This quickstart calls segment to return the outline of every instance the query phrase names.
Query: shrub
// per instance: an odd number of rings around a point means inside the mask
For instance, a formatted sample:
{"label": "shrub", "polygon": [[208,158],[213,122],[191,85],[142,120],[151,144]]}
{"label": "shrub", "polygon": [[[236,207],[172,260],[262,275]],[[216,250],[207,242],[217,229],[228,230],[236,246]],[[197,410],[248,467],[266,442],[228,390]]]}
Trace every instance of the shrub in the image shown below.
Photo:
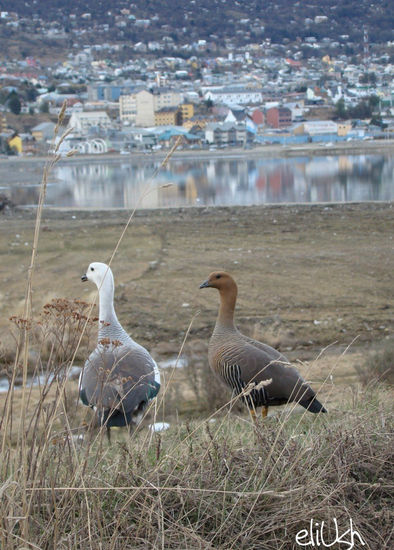
{"label": "shrub", "polygon": [[390,339],[384,346],[383,349],[369,353],[363,364],[356,367],[359,376],[361,381],[364,386],[378,382],[384,382],[390,385],[394,385],[394,340]]}

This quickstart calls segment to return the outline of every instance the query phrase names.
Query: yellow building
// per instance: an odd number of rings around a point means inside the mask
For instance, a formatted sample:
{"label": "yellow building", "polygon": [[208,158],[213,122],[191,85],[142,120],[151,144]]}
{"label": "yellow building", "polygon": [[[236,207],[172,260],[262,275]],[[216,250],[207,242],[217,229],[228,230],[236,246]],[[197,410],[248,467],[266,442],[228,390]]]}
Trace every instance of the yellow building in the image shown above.
{"label": "yellow building", "polygon": [[16,134],[8,140],[8,144],[10,148],[19,154],[22,153],[22,139]]}
{"label": "yellow building", "polygon": [[143,126],[148,127],[155,124],[155,113],[160,111],[165,108],[171,108],[178,107],[181,102],[181,93],[172,90],[159,88],[153,94],[146,90],[142,90],[135,94],[136,100],[136,111],[135,124],[138,126]]}
{"label": "yellow building", "polygon": [[1,114],[0,115],[0,133],[2,133],[6,131],[7,129],[7,122],[5,117]]}
{"label": "yellow building", "polygon": [[337,132],[338,136],[346,136],[352,128],[352,127],[350,122],[346,122],[342,123],[337,123]]}
{"label": "yellow building", "polygon": [[179,106],[182,116],[182,120],[183,122],[193,117],[194,115],[194,105],[191,103],[184,103]]}
{"label": "yellow building", "polygon": [[183,122],[183,127],[184,127],[189,130],[192,128],[197,127],[200,129],[204,129],[206,125],[212,121],[211,119],[202,117],[201,116],[197,117],[195,116],[191,118],[193,119],[189,119]]}
{"label": "yellow building", "polygon": [[177,123],[179,120],[179,110],[176,108],[164,108],[159,111],[155,112],[154,117],[154,122],[155,126],[177,125]]}

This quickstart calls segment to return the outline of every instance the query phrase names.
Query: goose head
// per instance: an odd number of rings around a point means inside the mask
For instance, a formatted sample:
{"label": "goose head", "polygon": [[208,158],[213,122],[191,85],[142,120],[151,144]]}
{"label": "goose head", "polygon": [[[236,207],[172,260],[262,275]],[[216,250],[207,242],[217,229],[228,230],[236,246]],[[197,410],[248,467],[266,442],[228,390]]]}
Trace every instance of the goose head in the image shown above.
{"label": "goose head", "polygon": [[213,271],[208,277],[200,286],[199,289],[206,288],[217,288],[220,292],[224,292],[236,289],[236,284],[234,280],[230,274],[224,271]]}
{"label": "goose head", "polygon": [[81,278],[82,282],[90,281],[94,283],[98,288],[102,287],[104,279],[107,281],[113,281],[112,273],[110,267],[106,264],[98,262],[92,262],[89,266],[85,274]]}

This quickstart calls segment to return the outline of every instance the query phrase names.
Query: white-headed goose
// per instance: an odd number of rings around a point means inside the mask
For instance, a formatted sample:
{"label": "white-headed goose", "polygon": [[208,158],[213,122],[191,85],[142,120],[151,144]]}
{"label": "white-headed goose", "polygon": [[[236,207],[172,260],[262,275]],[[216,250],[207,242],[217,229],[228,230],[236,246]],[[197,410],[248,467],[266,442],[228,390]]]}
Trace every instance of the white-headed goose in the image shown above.
{"label": "white-headed goose", "polygon": [[90,281],[96,284],[99,290],[99,320],[98,343],[95,349],[90,355],[86,362],[80,378],[80,396],[83,403],[95,409],[100,423],[106,426],[109,438],[111,426],[132,426],[137,424],[141,421],[144,410],[148,404],[157,394],[160,388],[160,374],[156,363],[146,349],[134,341],[126,332],[118,321],[114,308],[114,281],[112,271],[106,264],[96,262],[90,264],[86,273],[82,277],[82,281]]}
{"label": "white-headed goose", "polygon": [[[209,343],[208,355],[211,368],[223,378],[236,394],[244,393],[243,399],[254,417],[255,408],[261,406],[263,416],[267,415],[268,407],[272,405],[280,405],[290,402],[297,402],[312,413],[326,412],[325,408],[317,399],[315,393],[283,355],[275,349],[242,334],[236,327],[234,323],[234,313],[237,295],[237,286],[234,280],[227,272],[218,271],[210,274],[207,280],[201,284],[199,288],[217,288],[220,294],[220,307],[214,330]],[[258,388],[250,390],[246,388],[253,382]]]}

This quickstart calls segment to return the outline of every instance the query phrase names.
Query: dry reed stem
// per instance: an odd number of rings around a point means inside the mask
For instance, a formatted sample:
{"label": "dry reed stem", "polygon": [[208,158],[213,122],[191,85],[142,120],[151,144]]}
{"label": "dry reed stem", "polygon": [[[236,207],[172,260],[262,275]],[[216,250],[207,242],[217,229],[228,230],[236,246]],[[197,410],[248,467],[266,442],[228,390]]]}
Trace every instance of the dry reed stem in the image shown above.
{"label": "dry reed stem", "polygon": [[[25,420],[28,397],[26,393],[30,394],[31,390],[27,391],[27,377],[29,342],[29,332],[32,316],[32,283],[38,248],[42,212],[45,200],[49,174],[55,165],[61,157],[58,153],[59,148],[67,136],[72,130],[71,128],[65,131],[56,144],[58,132],[66,111],[66,102],[64,102],[59,116],[50,147],[54,152],[53,156],[49,156],[45,163],[40,189],[33,240],[31,259],[28,271],[24,305],[23,317],[25,321],[24,330],[19,332],[19,338],[17,344],[17,351],[5,411],[3,421],[5,426],[3,434],[1,454],[3,456],[6,449],[7,425],[9,425],[12,402],[12,396],[15,384],[16,373],[22,346],[23,350],[22,355],[23,362],[22,381],[22,401],[20,409],[20,421],[18,433],[18,446],[20,448],[22,483],[26,488],[27,482],[26,446],[27,448]],[[57,416],[57,410],[60,404],[65,408],[62,396],[67,377],[65,377],[61,390],[58,395],[58,400],[47,431],[48,436],[40,450],[40,459],[37,464],[38,471],[43,458],[46,453],[53,424]],[[23,519],[28,517],[32,502],[32,495],[29,502],[24,495],[23,500]],[[23,533],[26,539],[28,538],[28,522],[24,519],[23,524]],[[73,445],[75,458],[79,457],[74,444]],[[83,333],[78,343],[78,348],[82,340]],[[84,328],[83,334],[89,320],[88,318]],[[88,516],[88,526],[90,521]],[[83,486],[83,477],[81,481]]]}
{"label": "dry reed stem", "polygon": [[[245,548],[243,538],[254,530],[265,498],[273,510],[294,506],[307,495],[313,495],[314,488],[305,487],[304,478],[298,479],[297,470],[308,464],[310,445],[316,450],[319,446],[312,433],[298,448],[298,453],[283,473],[283,465],[307,411],[288,429],[288,422],[294,407],[290,407],[276,418],[275,431],[269,421],[254,429],[258,442],[246,449],[227,449],[227,442],[220,439],[230,434],[234,417],[229,410],[239,397],[233,397],[223,406],[194,427],[187,427],[187,433],[166,441],[159,436],[154,463],[149,462],[148,453],[153,450],[154,433],[137,431],[127,444],[133,446],[130,456],[134,468],[108,476],[105,464],[116,467],[114,449],[103,448],[100,433],[81,448],[76,448],[64,393],[67,376],[55,382],[56,400],[45,420],[46,433],[40,440],[36,432],[29,450],[25,432],[19,427],[18,437],[24,442],[23,453],[12,455],[14,474],[0,488],[0,503],[11,496],[14,502],[1,508],[7,511],[6,521],[16,521],[10,534],[1,526],[1,535],[4,549],[22,545],[32,548],[49,547],[51,543],[60,544],[69,514],[77,523],[68,523],[76,544],[95,549],[101,546],[106,549],[117,550],[125,532],[124,520],[135,506],[141,511],[135,529],[148,539],[147,545],[164,548],[180,548],[179,540],[187,540],[197,548]],[[310,509],[310,513],[318,513],[326,506],[332,506],[335,496],[354,489],[374,492],[391,490],[393,485],[384,481],[365,482],[339,477],[338,481],[324,488],[321,480],[310,478],[312,483],[316,482],[323,498]],[[48,463],[54,426],[60,413],[64,416],[69,452],[68,456],[55,455],[58,469],[53,476],[43,470]],[[197,313],[191,320],[182,342],[175,365],[159,396],[150,407],[156,417],[158,409],[164,410],[166,395]],[[343,443],[341,438],[332,438],[332,447],[321,456],[327,461],[318,471],[321,476],[329,476]],[[11,450],[6,434],[11,421],[12,400],[10,396],[5,417],[1,459]],[[276,550],[289,548],[288,541],[278,540],[276,531],[268,524],[266,528],[273,538],[270,547]],[[39,222],[36,222],[37,236],[27,292],[30,302],[27,312],[31,317],[31,300],[32,278],[39,233]],[[269,450],[263,460],[253,462],[257,443],[269,443]],[[41,512],[47,520],[48,536],[44,530],[33,543],[32,537],[39,524]],[[111,262],[135,213],[134,208],[111,256]],[[285,516],[288,528],[299,525],[300,519],[299,514]],[[27,456],[34,452],[33,479],[28,479]],[[231,407],[210,432],[209,420],[218,416],[226,407]],[[356,429],[371,418],[366,411],[355,419]],[[109,493],[114,516],[109,516],[102,501]],[[43,408],[47,393],[48,380],[42,389],[39,406]],[[136,468],[134,453],[141,453],[144,461],[141,467]],[[338,359],[317,391],[326,385],[337,365]],[[28,407],[30,391],[24,386],[24,407]],[[32,514],[36,523],[29,530],[27,517]],[[245,469],[245,477],[237,476],[237,464]],[[382,430],[388,421],[380,408]],[[250,421],[236,418],[240,425],[252,426]],[[77,350],[73,350],[71,362],[67,359],[69,369],[74,362]],[[167,541],[168,531],[172,533],[176,546]],[[375,538],[385,544],[384,534],[376,533]],[[366,458],[374,456],[373,449],[365,449]],[[216,526],[214,530],[205,530],[204,523]],[[327,433],[328,423],[324,421],[321,433]],[[71,470],[63,473],[69,458]],[[164,167],[171,155],[171,151],[160,166]],[[83,527],[78,519],[80,514],[85,518]],[[204,441],[201,435],[205,426],[207,434]],[[381,468],[385,467],[386,457],[381,458]],[[79,336],[77,346],[78,350],[83,339]],[[201,486],[213,482],[214,488]],[[18,495],[21,499],[22,507],[17,506]],[[317,416],[310,426],[318,425]],[[49,509],[40,511],[40,503]],[[203,477],[206,471],[213,479]],[[254,491],[255,479],[259,489]],[[91,319],[92,305],[87,318]],[[12,387],[16,378],[14,369]],[[377,437],[385,435],[377,431]],[[342,354],[346,353],[353,341]]]}
{"label": "dry reed stem", "polygon": [[[132,210],[128,219],[125,224],[108,262],[108,268],[110,268],[113,260],[128,229],[134,217],[136,211],[144,198],[152,191],[153,182],[160,170],[164,168],[179,145],[181,140],[178,138],[174,145],[148,181],[145,191],[141,194],[135,206]],[[99,294],[100,288],[98,288],[92,305],[87,317],[86,326],[91,316],[94,306]],[[86,327],[82,329],[80,340],[77,344],[74,356],[72,359],[71,364],[72,365],[75,359],[76,354],[80,346]],[[104,281],[105,276],[103,278]]]}
{"label": "dry reed stem", "polygon": [[[259,491],[247,491],[227,490],[213,489],[194,487],[184,487],[177,485],[176,490],[183,492],[192,492],[205,494],[234,495],[238,497],[247,497],[261,495],[266,495],[281,499],[289,495],[299,492],[303,487],[299,487],[279,492],[273,490]],[[174,486],[156,485],[150,484],[134,486],[133,485],[121,486],[113,486],[87,487],[83,488],[82,491],[93,492],[113,491],[118,492],[152,490],[174,491]],[[58,486],[55,487],[36,487],[34,488],[26,487],[25,491],[32,492],[48,492],[55,491],[64,492],[68,491],[75,492],[81,491],[81,487],[68,486],[66,487]],[[394,488],[394,485],[388,484],[382,484],[377,483],[373,484],[362,484],[362,486],[369,488],[382,488],[389,489]]]}
{"label": "dry reed stem", "polygon": [[[20,411],[20,428],[18,434],[18,442],[23,460],[21,466],[21,470],[24,476],[24,482],[27,482],[27,465],[25,461],[26,453],[25,417],[26,415],[26,390],[28,363],[29,337],[28,325],[31,320],[32,302],[32,283],[38,247],[42,212],[46,194],[49,172],[60,158],[58,155],[53,158],[49,156],[45,164],[40,189],[33,240],[31,259],[27,274],[27,280],[24,305],[23,317],[26,321],[25,330],[21,331],[18,343],[14,366],[14,370],[10,386],[11,394],[14,388],[16,371],[19,361],[19,355],[23,344],[22,361],[23,359],[22,382],[22,401]],[[52,139],[51,146],[53,149],[61,121],[59,117],[59,122],[55,129],[54,135]],[[7,424],[10,413],[11,399],[7,403],[5,414]],[[28,522],[23,520],[23,534],[27,539],[28,529]],[[24,497],[23,504],[24,515],[28,517],[28,509],[26,500]],[[4,430],[2,446],[2,451],[5,446],[6,430]],[[66,107],[65,101],[59,116],[63,117]]]}
{"label": "dry reed stem", "polygon": [[[50,147],[54,150],[54,157],[47,160],[44,169],[40,190],[33,243],[31,263],[29,268],[25,301],[24,318],[29,322],[31,318],[31,305],[32,281],[38,245],[43,205],[45,200],[48,177],[51,170],[61,157],[58,153],[60,145],[73,129],[65,130],[55,147],[55,142],[59,128],[63,119],[66,107],[64,102]],[[19,443],[21,450],[21,456],[26,457],[26,441],[24,420],[26,413],[26,392],[29,337],[27,324],[23,336],[23,378],[22,401],[20,421],[20,428],[18,432]],[[180,137],[153,175],[144,193],[140,196],[125,225],[111,256],[108,266],[110,267],[111,263],[134,216],[136,210],[145,196],[152,191],[153,180],[162,168],[167,164],[180,142]],[[39,459],[37,463],[37,470],[39,470],[49,444],[49,435],[52,431],[59,407],[65,408],[62,397],[68,377],[64,377],[51,419],[47,431],[48,436],[45,440],[43,446],[40,450]],[[69,367],[72,367],[84,335],[93,310],[94,302],[90,307],[85,324],[82,330]],[[75,479],[79,478],[82,484],[82,490],[84,490],[84,478],[80,475],[86,466],[86,460],[81,462],[75,473]],[[27,518],[32,504],[32,494],[29,503],[24,497],[23,502],[24,517]],[[7,403],[5,425],[9,424],[12,398]],[[11,384],[10,395],[14,386],[18,354],[17,353]],[[71,445],[75,459],[78,463],[78,453],[73,439],[71,437]],[[89,541],[91,540],[89,508],[87,498],[85,494],[88,516]],[[27,464],[21,470],[26,473],[22,485],[27,486]],[[24,521],[23,534],[28,537],[27,521]],[[7,430],[4,430],[2,450],[6,447],[6,436]],[[98,288],[96,298],[99,292]]]}
{"label": "dry reed stem", "polygon": [[[284,429],[290,414],[294,410],[298,403],[292,403],[288,411],[284,411],[281,416],[280,419],[279,429],[277,430],[276,437],[267,456],[264,467],[268,469],[268,465],[273,453],[276,448],[280,436]],[[289,438],[283,447],[274,464],[271,468],[262,489],[268,484],[280,460],[284,454],[289,444],[290,439]],[[247,524],[260,496],[256,496],[255,500],[251,506],[250,510],[244,522],[244,527]],[[335,362],[330,372],[321,384],[317,392],[321,391],[324,385],[331,376],[338,362]],[[304,410],[293,430],[292,436],[299,427],[305,415],[307,415],[309,411]],[[286,476],[289,477],[291,471],[295,469],[297,464],[301,461],[302,456],[299,456],[298,459],[293,462]],[[341,356],[345,354],[353,343],[355,338],[345,349]],[[320,355],[324,353],[325,350],[321,350]],[[332,457],[335,453],[335,449],[332,454]]]}

